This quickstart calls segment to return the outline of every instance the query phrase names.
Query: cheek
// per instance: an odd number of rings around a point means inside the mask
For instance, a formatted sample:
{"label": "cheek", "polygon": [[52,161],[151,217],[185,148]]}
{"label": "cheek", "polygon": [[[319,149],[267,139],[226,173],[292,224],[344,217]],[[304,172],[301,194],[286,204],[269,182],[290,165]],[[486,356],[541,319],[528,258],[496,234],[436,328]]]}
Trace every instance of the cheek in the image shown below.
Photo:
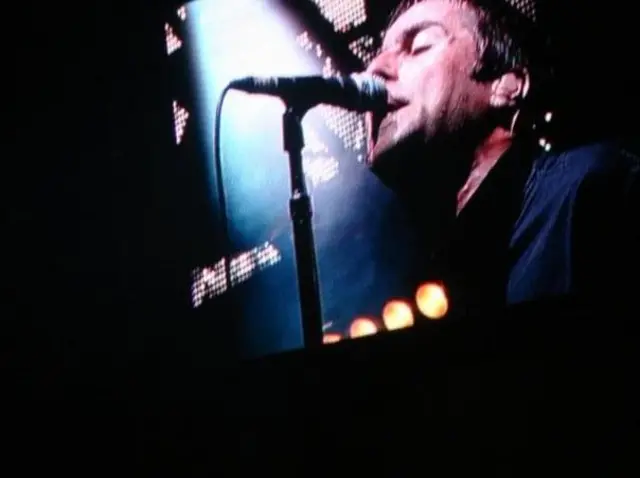
{"label": "cheek", "polygon": [[446,60],[440,57],[427,58],[423,61],[416,61],[404,65],[400,73],[403,85],[405,85],[407,95],[411,98],[411,102],[414,107],[426,112],[435,111],[442,108],[443,103],[446,103],[451,91],[455,88],[455,84],[456,77],[453,73],[451,66]]}
{"label": "cheek", "polygon": [[436,76],[437,68],[434,68],[433,62],[417,61],[412,61],[403,64],[399,72],[399,77],[405,92],[412,102],[420,103],[423,98],[433,92],[435,84],[438,83]]}

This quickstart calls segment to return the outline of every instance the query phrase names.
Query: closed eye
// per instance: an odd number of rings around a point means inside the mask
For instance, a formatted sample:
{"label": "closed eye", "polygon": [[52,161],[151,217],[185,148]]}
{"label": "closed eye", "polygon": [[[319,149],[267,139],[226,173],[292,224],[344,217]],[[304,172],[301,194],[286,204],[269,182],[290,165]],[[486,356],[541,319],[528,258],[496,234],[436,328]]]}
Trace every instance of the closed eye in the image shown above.
{"label": "closed eye", "polygon": [[412,46],[410,50],[410,54],[415,55],[417,55],[425,52],[431,49],[432,45],[419,45],[417,46]]}
{"label": "closed eye", "polygon": [[419,31],[411,37],[409,45],[409,50],[411,54],[416,54],[421,53],[430,49],[434,42],[434,35],[433,28],[425,30]]}
{"label": "closed eye", "polygon": [[425,28],[417,28],[408,32],[407,36],[405,38],[405,48],[410,54],[415,55],[426,52],[447,34],[439,25],[431,25]]}

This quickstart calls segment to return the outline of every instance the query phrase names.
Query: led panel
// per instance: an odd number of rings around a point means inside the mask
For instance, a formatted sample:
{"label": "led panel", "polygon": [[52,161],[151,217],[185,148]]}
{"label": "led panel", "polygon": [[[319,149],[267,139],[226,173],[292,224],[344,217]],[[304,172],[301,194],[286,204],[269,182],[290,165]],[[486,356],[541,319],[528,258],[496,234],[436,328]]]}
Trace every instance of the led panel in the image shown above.
{"label": "led panel", "polygon": [[[336,107],[326,105],[322,105],[317,108],[326,125],[341,141],[345,149],[357,153],[357,158],[361,161],[364,155],[366,144],[366,131],[362,115]],[[311,39],[309,32],[304,31],[295,38],[301,48],[314,54],[322,61],[322,74],[326,77],[341,74],[335,67],[332,58],[327,55],[319,44]],[[363,62],[374,54],[373,48],[374,44],[373,38],[365,37],[353,43],[352,49],[358,52],[362,57]],[[327,164],[333,164],[333,160],[329,160]]]}
{"label": "led panel", "polygon": [[182,47],[183,43],[181,39],[176,35],[172,27],[167,23],[165,23],[165,36],[166,42],[167,54],[170,55]]}
{"label": "led panel", "polygon": [[184,133],[189,115],[188,111],[186,109],[179,105],[177,101],[173,101],[174,127],[176,142],[177,145],[181,144]]}
{"label": "led panel", "polygon": [[212,266],[198,267],[192,271],[192,278],[191,293],[193,307],[199,307],[205,300],[224,294],[229,288],[226,275],[226,267],[229,267],[229,274],[231,282],[231,287],[236,286],[248,280],[258,272],[275,265],[281,261],[281,252],[272,244],[267,242],[262,245],[236,255],[230,259],[222,258]]}
{"label": "led panel", "polygon": [[315,4],[319,7],[320,11],[324,17],[332,23],[337,32],[345,32],[365,22],[366,20],[366,11],[365,0],[313,0]]}

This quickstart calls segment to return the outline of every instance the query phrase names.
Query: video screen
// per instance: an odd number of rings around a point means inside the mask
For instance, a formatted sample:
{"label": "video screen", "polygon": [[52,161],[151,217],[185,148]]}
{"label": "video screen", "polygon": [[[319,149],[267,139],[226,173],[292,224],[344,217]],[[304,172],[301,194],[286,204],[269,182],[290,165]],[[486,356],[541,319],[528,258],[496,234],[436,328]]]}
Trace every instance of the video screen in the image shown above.
{"label": "video screen", "polygon": [[[291,185],[288,156],[283,145],[283,103],[278,97],[231,91],[227,94],[220,114],[219,137],[215,135],[216,110],[222,91],[231,80],[248,76],[283,77],[311,75],[347,75],[364,70],[379,48],[384,26],[393,2],[376,2],[375,12],[365,0],[301,0],[294,2],[243,0],[227,2],[201,0],[183,4],[165,24],[166,52],[173,75],[173,103],[175,143],[181,161],[190,178],[193,207],[183,213],[190,225],[191,307],[211,311],[211,320],[233,320],[241,338],[242,355],[250,358],[303,347],[301,308],[290,207]],[[419,283],[414,271],[417,258],[416,238],[398,198],[365,165],[367,150],[364,115],[334,106],[321,105],[311,108],[301,121],[305,141],[302,156],[305,178],[313,209],[312,220],[325,345],[409,327],[416,321],[442,318],[447,312],[446,291],[436,283]],[[220,163],[216,168],[215,141],[219,141]]]}

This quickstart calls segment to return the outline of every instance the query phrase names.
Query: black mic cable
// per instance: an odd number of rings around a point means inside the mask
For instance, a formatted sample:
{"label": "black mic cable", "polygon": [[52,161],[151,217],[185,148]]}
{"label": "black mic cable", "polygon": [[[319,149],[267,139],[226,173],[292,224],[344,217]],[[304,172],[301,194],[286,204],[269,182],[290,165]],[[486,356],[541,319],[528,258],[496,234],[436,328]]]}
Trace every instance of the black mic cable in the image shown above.
{"label": "black mic cable", "polygon": [[232,286],[231,281],[230,265],[231,249],[231,238],[229,232],[229,223],[223,177],[223,170],[221,150],[221,116],[224,100],[232,85],[227,85],[222,91],[217,103],[214,121],[214,164],[216,179],[217,196],[219,211],[219,218],[218,222],[219,230],[219,240],[222,246],[224,262],[224,271],[227,290],[230,291]]}

